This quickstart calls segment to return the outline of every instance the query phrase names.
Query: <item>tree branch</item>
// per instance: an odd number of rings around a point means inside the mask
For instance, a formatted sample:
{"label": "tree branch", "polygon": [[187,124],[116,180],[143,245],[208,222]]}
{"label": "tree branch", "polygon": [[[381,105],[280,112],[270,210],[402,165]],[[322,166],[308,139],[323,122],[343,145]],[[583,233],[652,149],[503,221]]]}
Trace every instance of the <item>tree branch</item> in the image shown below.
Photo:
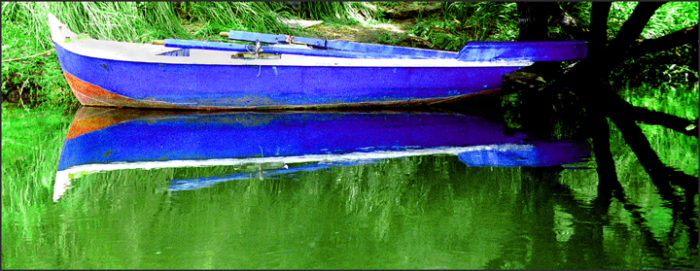
{"label": "tree branch", "polygon": [[612,57],[619,59],[622,54],[621,54],[627,47],[631,46],[635,39],[637,39],[641,33],[651,17],[659,7],[667,2],[639,2],[626,22],[623,25],[612,43],[610,52]]}
{"label": "tree branch", "polygon": [[5,59],[1,61],[2,63],[15,61],[28,59],[31,58],[44,55],[49,54],[54,51],[54,49],[50,49],[43,52],[38,53],[33,55],[27,56],[11,59]]}
{"label": "tree branch", "polygon": [[[606,69],[596,68],[591,67],[599,67],[603,66],[602,63],[605,63],[605,57],[607,38],[607,24],[609,13],[611,6],[611,2],[594,2],[592,5],[591,10],[589,40],[588,50],[587,52],[588,58],[583,61],[584,72],[596,78],[606,78],[609,73]],[[583,94],[586,95],[585,91]]]}
{"label": "tree branch", "polygon": [[597,57],[603,50],[607,41],[607,24],[611,2],[593,2],[591,10],[589,41],[590,42],[589,53],[589,57]]}
{"label": "tree branch", "polygon": [[623,109],[629,111],[625,113],[632,117],[636,120],[646,124],[659,125],[663,126],[689,136],[693,136],[698,137],[697,119],[695,122],[686,119],[661,112],[650,110],[646,108],[634,106],[630,104],[627,104],[627,108]]}
{"label": "tree branch", "polygon": [[698,24],[688,27],[664,36],[657,38],[638,41],[636,43],[628,52],[626,56],[629,57],[634,57],[643,55],[648,53],[652,53],[666,50],[686,44],[698,43]]}

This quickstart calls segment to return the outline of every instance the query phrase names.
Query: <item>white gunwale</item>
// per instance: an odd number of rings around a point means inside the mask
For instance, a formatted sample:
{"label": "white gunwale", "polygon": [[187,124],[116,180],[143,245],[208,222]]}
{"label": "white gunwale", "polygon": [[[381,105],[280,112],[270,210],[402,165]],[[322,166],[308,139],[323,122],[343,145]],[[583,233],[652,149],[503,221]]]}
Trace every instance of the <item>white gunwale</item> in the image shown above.
{"label": "white gunwale", "polygon": [[410,67],[522,67],[530,65],[534,62],[528,61],[471,62],[460,61],[456,59],[383,59],[361,58],[346,58],[282,54],[280,58],[266,59],[250,59],[230,58],[236,52],[219,50],[189,49],[190,56],[186,57],[180,56],[166,56],[160,54],[181,49],[160,45],[98,40],[74,33],[64,24],[57,19],[53,14],[49,13],[48,17],[52,38],[56,45],[76,54],[93,58],[132,62],[174,64],[230,65],[235,66],[247,66],[251,65],[268,66],[314,66],[337,67],[394,67],[399,68]]}

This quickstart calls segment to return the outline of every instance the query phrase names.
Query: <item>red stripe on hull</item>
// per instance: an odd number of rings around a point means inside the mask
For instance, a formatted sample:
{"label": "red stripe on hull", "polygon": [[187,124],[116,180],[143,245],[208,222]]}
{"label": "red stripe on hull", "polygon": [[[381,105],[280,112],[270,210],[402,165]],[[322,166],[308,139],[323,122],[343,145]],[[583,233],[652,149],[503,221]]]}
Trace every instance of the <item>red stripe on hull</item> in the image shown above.
{"label": "red stripe on hull", "polygon": [[150,108],[173,109],[185,109],[208,110],[215,110],[232,109],[229,107],[207,106],[177,105],[164,102],[141,101],[108,91],[99,86],[84,81],[64,71],[63,73],[72,91],[82,105],[89,106],[127,107],[136,108]]}
{"label": "red stripe on hull", "polygon": [[124,107],[130,107],[141,108],[145,107],[152,108],[181,108],[182,106],[151,102],[141,101],[121,95],[108,91],[99,86],[84,81],[64,71],[64,75],[74,94],[80,102],[82,104],[88,106],[101,106]]}

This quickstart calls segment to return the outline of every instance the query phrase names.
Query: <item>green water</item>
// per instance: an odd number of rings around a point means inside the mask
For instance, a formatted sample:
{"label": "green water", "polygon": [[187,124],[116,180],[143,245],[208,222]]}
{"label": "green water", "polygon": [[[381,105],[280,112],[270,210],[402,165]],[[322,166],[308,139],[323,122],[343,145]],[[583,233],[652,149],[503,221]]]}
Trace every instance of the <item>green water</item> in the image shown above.
{"label": "green water", "polygon": [[[629,201],[642,209],[631,211],[614,198],[607,213],[595,207],[597,179],[594,161],[572,165],[592,169],[566,169],[559,167],[530,168],[468,167],[455,156],[440,155],[389,159],[380,163],[348,166],[263,178],[224,182],[200,190],[168,192],[169,180],[225,174],[240,169],[229,167],[123,170],[91,174],[76,179],[72,186],[56,204],[51,201],[52,186],[61,146],[72,117],[58,112],[27,112],[2,108],[2,268],[157,269],[161,268],[200,269],[319,268],[540,269],[698,269],[698,244],[690,236],[697,233],[697,216],[686,223],[659,194],[616,130],[612,131],[612,149],[619,177]],[[697,176],[697,139],[688,139],[657,127],[644,127],[655,149],[674,148],[660,153],[662,160]],[[698,213],[697,194],[691,204],[694,214]]]}

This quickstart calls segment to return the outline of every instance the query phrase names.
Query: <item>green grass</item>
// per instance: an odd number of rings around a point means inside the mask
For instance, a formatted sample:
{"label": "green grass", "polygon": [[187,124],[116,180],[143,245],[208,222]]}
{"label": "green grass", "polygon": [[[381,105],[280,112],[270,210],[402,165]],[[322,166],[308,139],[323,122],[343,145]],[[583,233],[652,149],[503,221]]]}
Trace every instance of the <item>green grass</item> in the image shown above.
{"label": "green grass", "polygon": [[374,8],[371,4],[363,2],[336,2],[311,1],[307,2],[301,2],[300,7],[296,15],[302,18],[316,20],[321,20],[333,23],[339,23],[352,25],[357,23],[364,18],[372,18],[377,15]]}
{"label": "green grass", "polygon": [[[698,23],[698,2],[689,1],[687,2],[669,2],[661,6],[652,16],[641,34],[641,38],[647,39],[659,37]],[[629,17],[636,6],[638,2],[613,2],[609,16],[608,29],[609,38],[612,39],[617,33],[624,22]]]}
{"label": "green grass", "polygon": [[516,4],[505,2],[444,2],[442,14],[434,14],[430,17],[418,18],[410,33],[419,37],[425,38],[435,45],[436,49],[457,51],[463,47],[467,41],[499,41],[516,40],[518,32]]}

